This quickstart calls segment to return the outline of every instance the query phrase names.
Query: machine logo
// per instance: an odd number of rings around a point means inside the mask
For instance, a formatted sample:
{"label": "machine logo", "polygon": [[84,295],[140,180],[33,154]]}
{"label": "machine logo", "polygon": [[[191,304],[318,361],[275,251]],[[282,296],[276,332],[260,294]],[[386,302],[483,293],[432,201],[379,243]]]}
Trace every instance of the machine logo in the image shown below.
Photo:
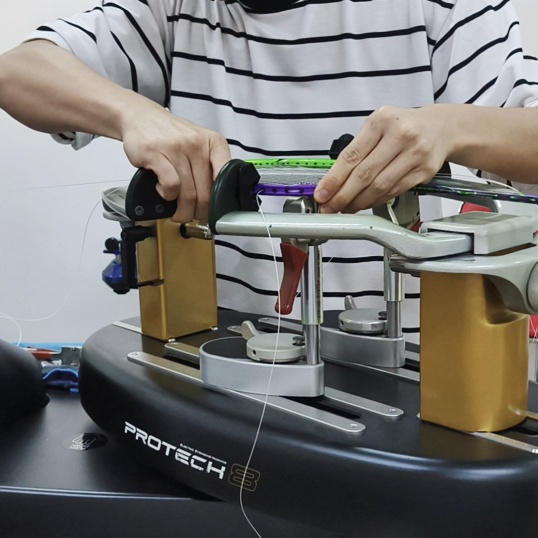
{"label": "machine logo", "polygon": [[181,443],[177,446],[167,442],[141,429],[126,421],[124,428],[124,434],[133,436],[135,441],[139,442],[151,449],[173,459],[177,462],[187,466],[194,470],[208,474],[214,475],[222,481],[226,475],[227,463],[222,460]]}
{"label": "machine logo", "polygon": [[85,451],[99,448],[103,446],[107,443],[107,439],[104,435],[96,433],[84,433],[73,437],[67,438],[62,444],[63,447],[70,450],[81,451]]}
{"label": "machine logo", "polygon": [[228,478],[228,482],[233,485],[248,491],[253,492],[256,490],[261,474],[257,471],[238,464],[233,464]]}

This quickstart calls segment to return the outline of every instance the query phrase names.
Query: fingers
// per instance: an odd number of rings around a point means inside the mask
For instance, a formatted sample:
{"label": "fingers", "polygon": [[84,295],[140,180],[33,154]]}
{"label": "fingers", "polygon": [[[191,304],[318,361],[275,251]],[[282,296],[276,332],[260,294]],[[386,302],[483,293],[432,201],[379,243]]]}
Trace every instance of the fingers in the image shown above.
{"label": "fingers", "polygon": [[333,195],[329,197],[326,203],[322,205],[321,211],[325,213],[341,211],[349,207],[352,202],[363,208],[372,206],[366,205],[377,197],[376,193],[383,194],[392,186],[391,177],[384,172],[387,168],[398,156],[398,148],[384,139],[370,138],[364,145],[376,143],[373,148],[366,146],[367,153],[363,158],[356,146],[362,144],[360,134],[344,151],[331,170],[317,187],[323,190],[329,185],[328,189],[332,189]]}
{"label": "fingers", "polygon": [[172,155],[172,161],[175,166],[179,176],[178,208],[172,220],[176,222],[188,222],[196,218],[205,221],[207,217],[207,208],[211,186],[211,169],[207,147],[207,142],[202,133],[194,133],[184,143],[180,151]]}
{"label": "fingers", "polygon": [[214,180],[223,165],[231,159],[229,148],[226,139],[220,134],[211,132],[208,140],[195,138],[191,140],[192,148],[188,155],[188,162],[190,170],[185,170],[185,178],[179,172],[180,182],[180,188],[178,196],[178,209],[172,220],[176,222],[188,222],[194,219],[206,224],[208,217],[209,203]]}
{"label": "fingers", "polygon": [[177,209],[171,220],[178,222],[184,223],[194,219],[197,211],[197,190],[196,183],[193,172],[198,175],[198,182],[203,183],[203,179],[199,179],[207,174],[197,166],[193,166],[185,154],[174,156],[172,162],[163,157],[162,160],[168,164],[159,169],[154,169],[159,179],[156,189],[163,198],[167,200],[178,200]]}
{"label": "fingers", "polygon": [[[382,174],[365,189],[362,191],[361,195],[352,200],[343,210],[346,212],[356,212],[386,203],[411,189],[418,184],[426,182],[430,178],[426,178],[422,170],[411,169],[404,172],[402,167],[399,171],[392,171],[397,168],[392,166],[384,170]],[[392,182],[393,177],[399,177],[397,184]]]}
{"label": "fingers", "polygon": [[[328,173],[319,183],[314,194],[315,201],[323,205],[324,212],[336,212],[349,203],[348,197],[354,188],[357,194],[368,184],[379,171],[375,162],[366,160],[381,141],[382,134],[374,127],[368,129],[365,122],[365,126],[354,139],[340,154]],[[353,187],[347,186],[348,180],[351,176],[355,176],[355,183]]]}
{"label": "fingers", "polygon": [[331,169],[317,186],[314,196],[317,202],[321,204],[320,212],[358,211],[384,203],[418,184],[428,181],[438,170],[446,156],[441,129],[433,119],[431,111],[398,109],[391,107],[383,107],[369,117],[355,138],[339,156]]}
{"label": "fingers", "polygon": [[218,133],[214,133],[215,135],[210,142],[210,161],[213,173],[212,176],[213,181],[215,180],[218,174],[224,165],[231,160],[231,154],[226,138]]}
{"label": "fingers", "polygon": [[142,130],[140,127],[141,122],[134,128],[130,129],[123,139],[125,151],[133,166],[151,169],[157,176],[159,181],[156,187],[158,193],[166,200],[178,200],[177,211],[171,219],[175,222],[185,223],[195,220],[207,223],[209,202],[214,179],[224,164],[230,160],[230,153],[226,139],[222,135],[198,126],[180,118],[173,117],[166,111],[160,115],[154,113]]}
{"label": "fingers", "polygon": [[[192,179],[193,177],[195,200],[191,199],[192,191],[187,194],[187,199],[190,204],[190,208],[195,207],[193,218],[204,224],[207,223],[208,217],[209,205],[213,183],[221,169],[231,158],[229,147],[225,138],[215,132],[209,141],[209,155],[197,154],[191,162]],[[186,220],[176,220],[180,217],[185,218],[189,211],[185,209],[185,216],[178,214],[182,210],[181,205],[185,205],[185,199],[183,189],[181,189],[178,201],[178,211],[172,220],[179,222],[189,222]]]}

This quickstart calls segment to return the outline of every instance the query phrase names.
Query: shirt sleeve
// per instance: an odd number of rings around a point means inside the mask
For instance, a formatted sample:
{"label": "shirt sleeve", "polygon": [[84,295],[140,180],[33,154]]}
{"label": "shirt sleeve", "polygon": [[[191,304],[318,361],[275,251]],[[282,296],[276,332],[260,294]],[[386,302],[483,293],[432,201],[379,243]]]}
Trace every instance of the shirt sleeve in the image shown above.
{"label": "shirt sleeve", "polygon": [[463,103],[487,106],[516,107],[538,106],[538,60],[524,54],[521,38],[518,18],[509,0],[455,0],[431,48],[431,62],[435,101],[439,103]]}
{"label": "shirt sleeve", "polygon": [[[95,72],[125,87],[133,90],[167,107],[170,94],[171,51],[173,46],[170,17],[174,0],[117,0],[113,2],[105,1],[99,6],[86,12],[39,27],[26,40],[43,39],[51,41],[74,54]],[[76,149],[83,147],[95,137],[86,133],[59,133],[53,137],[60,142],[70,144]]]}

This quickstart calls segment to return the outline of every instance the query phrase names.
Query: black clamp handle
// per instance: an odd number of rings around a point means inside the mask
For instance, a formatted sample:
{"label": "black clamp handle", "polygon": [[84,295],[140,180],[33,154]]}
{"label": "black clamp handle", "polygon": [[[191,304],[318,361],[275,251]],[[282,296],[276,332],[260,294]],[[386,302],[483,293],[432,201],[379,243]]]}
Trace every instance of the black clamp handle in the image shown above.
{"label": "black clamp handle", "polygon": [[216,179],[213,186],[209,207],[208,223],[212,233],[217,234],[216,225],[218,220],[228,213],[236,211],[258,211],[258,205],[254,190],[260,179],[259,174],[254,165],[239,159],[233,159],[223,166]]}
{"label": "black clamp handle", "polygon": [[[216,222],[224,215],[232,211],[257,211],[258,207],[254,190],[259,181],[260,177],[254,165],[239,159],[233,159],[224,165],[218,175],[213,185],[209,208],[209,224],[211,231],[215,233]],[[165,201],[156,190],[158,179],[153,171],[145,169],[139,169],[132,178],[125,195],[125,212],[128,218],[134,222],[169,218],[174,215],[177,208],[177,201]]]}
{"label": "black clamp handle", "polygon": [[164,200],[159,194],[156,189],[158,182],[157,176],[153,171],[141,168],[134,175],[127,189],[125,199],[125,211],[128,218],[135,222],[149,220],[154,220],[172,217],[176,211],[177,207],[177,200],[170,201]]}

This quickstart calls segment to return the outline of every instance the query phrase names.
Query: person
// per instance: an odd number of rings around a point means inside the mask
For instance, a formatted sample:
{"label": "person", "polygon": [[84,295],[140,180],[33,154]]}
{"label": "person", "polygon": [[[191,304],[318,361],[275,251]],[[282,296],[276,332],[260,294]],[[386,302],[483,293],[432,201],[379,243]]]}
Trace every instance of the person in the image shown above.
{"label": "person", "polygon": [[[523,54],[517,16],[509,0],[113,0],[73,17],[38,28],[24,43],[0,57],[0,106],[21,122],[79,150],[98,135],[121,140],[131,165],[152,169],[159,177],[158,191],[165,199],[179,199],[175,222],[206,218],[211,185],[217,173],[230,158],[326,156],[332,140],[349,131],[356,135],[315,190],[321,212],[355,212],[380,204],[431,178],[446,160],[517,182],[538,182],[538,60]],[[273,309],[277,286],[274,275],[273,249],[267,239],[217,237],[217,271],[220,306],[250,312],[267,313]],[[325,309],[342,309],[344,295],[359,297],[359,306],[382,306],[381,250],[369,243],[329,241],[324,247]],[[408,294],[407,309],[417,312],[417,284]],[[263,209],[270,212],[278,201],[263,200]],[[417,332],[416,316],[405,330]]]}

